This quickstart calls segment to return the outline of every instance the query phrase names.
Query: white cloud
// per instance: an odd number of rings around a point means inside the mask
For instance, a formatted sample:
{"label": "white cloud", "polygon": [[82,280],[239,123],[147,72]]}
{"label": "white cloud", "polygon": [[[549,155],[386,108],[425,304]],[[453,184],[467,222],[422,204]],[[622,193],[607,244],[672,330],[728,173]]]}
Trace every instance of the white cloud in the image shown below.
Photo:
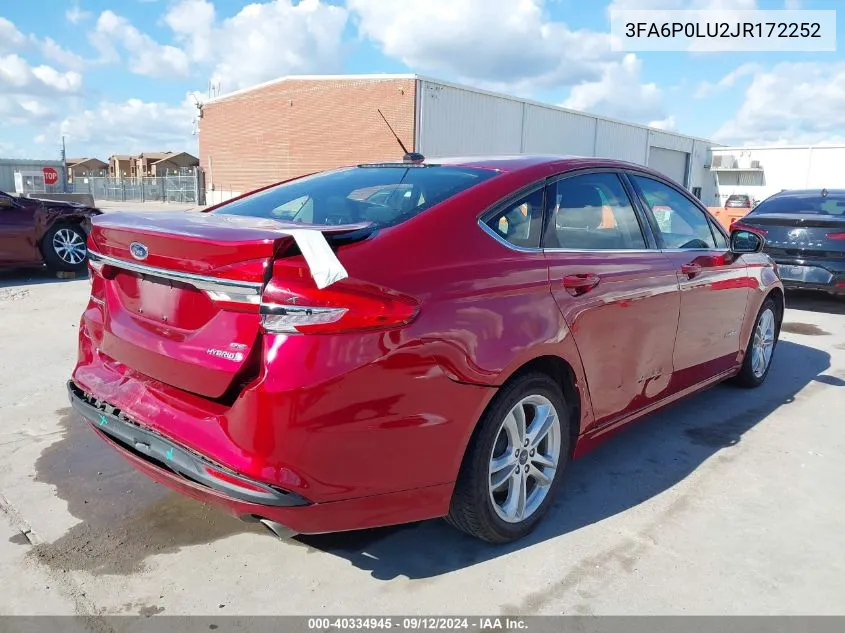
{"label": "white cloud", "polygon": [[648,126],[657,129],[670,131],[676,129],[676,120],[674,116],[671,115],[663,119],[651,121],[647,123]]}
{"label": "white cloud", "polygon": [[34,66],[21,54],[37,46],[47,58],[54,58],[65,52],[65,61],[72,65],[76,60],[49,38],[42,41],[32,35],[26,36],[17,29],[13,23],[0,17],[0,120],[11,130],[10,126],[43,125],[56,118],[57,113],[82,91],[82,75],[75,70],[62,71],[46,64]]}
{"label": "white cloud", "polygon": [[608,7],[609,10],[750,10],[758,8],[758,0],[613,0]]}
{"label": "white cloud", "polygon": [[199,62],[211,61],[213,52],[212,43],[212,32],[215,20],[215,8],[212,2],[205,0],[182,0],[171,7],[164,17],[164,21],[173,31],[178,39],[185,47],[192,60]]}
{"label": "white cloud", "polygon": [[316,0],[302,0],[297,4],[284,0],[250,4],[234,16],[218,21],[213,3],[208,0],[181,0],[169,8],[164,19],[192,61],[209,69],[213,79],[220,83],[223,91],[227,92],[288,74],[329,72],[341,70],[341,43],[348,13],[341,7],[329,5]]}
{"label": "white cloud", "polygon": [[26,38],[16,27],[12,22],[0,16],[0,54],[12,52],[16,52],[26,45]]}
{"label": "white cloud", "polygon": [[233,16],[223,19],[217,16],[213,2],[209,0],[177,0],[165,13],[163,21],[173,32],[176,45],[163,45],[139,30],[125,18],[107,10],[100,17],[90,41],[100,50],[102,62],[114,63],[120,60],[119,47],[129,52],[127,66],[132,72],[159,77],[188,76],[194,67],[204,69],[227,92],[288,74],[338,72],[342,70],[343,33],[347,23],[347,11],[342,7],[315,0],[274,0],[249,4]]}
{"label": "white cloud", "polygon": [[82,86],[82,76],[75,71],[61,72],[50,66],[44,65],[33,67],[24,59],[17,55],[0,56],[0,119],[7,124],[21,125],[30,124],[42,124],[50,120],[55,116],[57,108],[69,97],[80,93]]}
{"label": "white cloud", "polygon": [[79,55],[61,46],[50,37],[45,37],[44,40],[37,41],[39,47],[42,54],[45,58],[55,62],[69,69],[79,71],[83,69],[85,65],[85,60]]}
{"label": "white cloud", "polygon": [[177,47],[159,44],[148,35],[143,33],[125,18],[107,9],[99,16],[95,29],[90,35],[91,42],[100,52],[102,62],[117,62],[120,58],[117,48],[123,48],[128,54],[127,68],[134,73],[159,78],[186,77],[189,73],[189,60],[185,52]]}
{"label": "white cloud", "polygon": [[83,11],[77,3],[74,3],[70,8],[65,11],[65,16],[68,21],[73,24],[78,24],[90,18],[92,14],[88,11]]}
{"label": "white cloud", "polygon": [[733,87],[740,78],[756,73],[761,67],[755,63],[746,63],[739,66],[717,82],[713,83],[702,80],[694,94],[694,98],[707,98],[717,92]]}
{"label": "white cloud", "polygon": [[572,30],[566,24],[549,20],[544,10],[544,0],[426,0],[422,2],[388,2],[384,0],[347,0],[347,5],[357,18],[359,33],[373,41],[385,54],[421,71],[442,73],[489,87],[509,88],[520,92],[526,88],[553,87],[599,77],[602,63],[619,57],[610,52],[610,34],[584,30]]}
{"label": "white cloud", "polygon": [[56,114],[52,101],[43,98],[4,94],[0,94],[0,116],[6,124],[22,125],[35,124],[43,124],[53,120]]}
{"label": "white cloud", "polygon": [[195,110],[192,102],[187,98],[180,104],[176,105],[132,99],[120,103],[102,102],[95,107],[83,110],[49,126],[43,135],[47,139],[65,136],[69,153],[97,156],[103,159],[114,153],[134,153],[165,150],[196,152],[196,140],[191,134],[192,125],[191,121]]}
{"label": "white cloud", "polygon": [[44,65],[33,67],[24,59],[17,55],[12,54],[5,56],[0,56],[0,94],[43,95],[76,93],[80,91],[82,84],[82,76],[74,71],[61,72],[50,66]]}
{"label": "white cloud", "polygon": [[732,119],[727,122],[713,135],[714,139],[731,144],[754,143],[816,143],[843,139],[845,135],[845,62],[805,62],[801,63],[780,63],[769,69],[756,72],[746,90],[744,102]]}
{"label": "white cloud", "polygon": [[801,0],[785,0],[784,4],[784,8],[788,10],[800,10],[803,4]]}
{"label": "white cloud", "polygon": [[662,104],[663,91],[654,83],[641,83],[642,62],[634,53],[628,53],[620,63],[608,64],[604,67],[601,77],[598,81],[581,83],[572,88],[569,98],[561,106],[578,110],[584,110],[610,117],[639,122],[658,121],[666,117]]}

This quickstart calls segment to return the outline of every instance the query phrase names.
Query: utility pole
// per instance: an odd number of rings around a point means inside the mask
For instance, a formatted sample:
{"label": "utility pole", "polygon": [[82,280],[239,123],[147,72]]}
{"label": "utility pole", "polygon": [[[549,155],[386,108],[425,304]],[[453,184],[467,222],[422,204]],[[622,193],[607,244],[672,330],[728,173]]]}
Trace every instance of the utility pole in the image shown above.
{"label": "utility pole", "polygon": [[65,136],[62,134],[61,156],[62,168],[63,189],[64,193],[68,193],[68,176],[66,159],[66,155]]}

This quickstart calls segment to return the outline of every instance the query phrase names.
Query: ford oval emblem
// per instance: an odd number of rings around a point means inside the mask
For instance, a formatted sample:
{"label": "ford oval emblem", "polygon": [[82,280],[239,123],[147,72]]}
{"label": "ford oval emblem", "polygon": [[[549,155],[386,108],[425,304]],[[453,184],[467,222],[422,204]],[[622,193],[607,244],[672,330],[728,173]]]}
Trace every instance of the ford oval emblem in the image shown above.
{"label": "ford oval emblem", "polygon": [[135,259],[140,260],[145,260],[148,255],[148,248],[143,244],[139,242],[132,242],[129,247],[130,252]]}

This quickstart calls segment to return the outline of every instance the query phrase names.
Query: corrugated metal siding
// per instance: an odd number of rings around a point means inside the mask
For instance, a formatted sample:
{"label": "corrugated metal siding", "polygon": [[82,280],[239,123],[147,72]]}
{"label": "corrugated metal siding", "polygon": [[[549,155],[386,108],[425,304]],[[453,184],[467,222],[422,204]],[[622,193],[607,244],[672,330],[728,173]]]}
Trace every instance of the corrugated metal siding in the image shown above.
{"label": "corrugated metal siding", "polygon": [[670,133],[655,131],[649,131],[649,144],[653,147],[657,147],[665,149],[688,153],[692,153],[694,148],[694,141],[692,138]]}
{"label": "corrugated metal siding", "polygon": [[648,166],[683,186],[687,186],[688,181],[689,153],[666,149],[659,147],[651,147],[648,160]]}
{"label": "corrugated metal siding", "polygon": [[526,103],[523,136],[523,153],[548,154],[566,154],[584,156],[594,156],[597,120],[593,117],[575,114],[551,108],[546,108]]}
{"label": "corrugated metal siding", "polygon": [[55,168],[59,173],[61,178],[63,162],[56,160],[5,159],[0,159],[0,190],[8,192],[15,192],[15,181],[14,176],[15,172],[32,171],[41,171],[42,168],[47,166]]}
{"label": "corrugated metal siding", "polygon": [[645,165],[647,160],[646,152],[648,140],[648,131],[643,128],[597,119],[596,144],[595,157],[608,158],[627,161]]}
{"label": "corrugated metal siding", "polygon": [[739,186],[740,182],[740,172],[725,172],[719,174],[719,186]]}
{"label": "corrugated metal siding", "polygon": [[519,154],[522,146],[523,103],[510,99],[467,91],[422,80],[420,84],[420,152],[428,156],[499,154]]}

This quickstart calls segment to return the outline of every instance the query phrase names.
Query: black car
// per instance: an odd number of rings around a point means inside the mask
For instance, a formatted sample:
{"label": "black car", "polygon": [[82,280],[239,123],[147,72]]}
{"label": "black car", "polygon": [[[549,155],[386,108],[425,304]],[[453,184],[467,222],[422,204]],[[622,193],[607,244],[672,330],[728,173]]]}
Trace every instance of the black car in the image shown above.
{"label": "black car", "polygon": [[845,190],[785,190],[766,199],[744,217],[733,224],[732,229],[750,229],[765,236],[765,251],[777,263],[780,275],[786,287],[821,290],[845,296]]}

